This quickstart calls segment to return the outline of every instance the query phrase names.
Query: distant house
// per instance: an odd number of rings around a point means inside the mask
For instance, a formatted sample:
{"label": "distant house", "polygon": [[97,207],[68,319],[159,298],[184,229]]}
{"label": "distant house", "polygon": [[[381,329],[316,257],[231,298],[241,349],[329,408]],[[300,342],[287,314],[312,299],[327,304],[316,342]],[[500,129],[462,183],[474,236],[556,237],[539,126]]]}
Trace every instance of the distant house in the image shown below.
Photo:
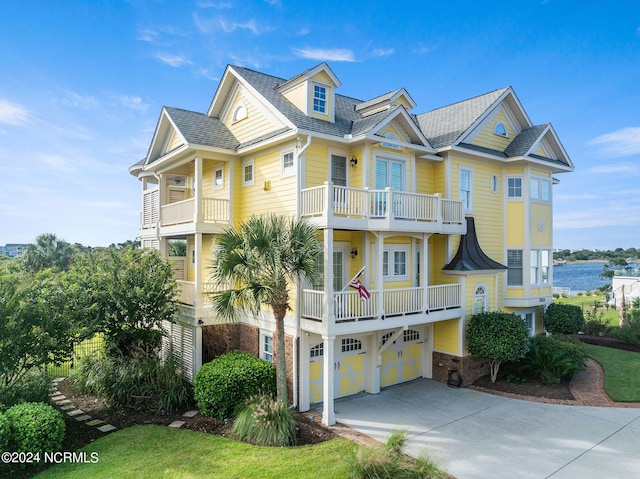
{"label": "distant house", "polygon": [[22,256],[26,250],[29,244],[7,244],[4,246],[0,246],[0,255],[5,255],[14,258]]}
{"label": "distant house", "polygon": [[630,269],[613,276],[612,281],[611,296],[610,303],[618,307],[621,305],[623,297],[626,305],[631,305],[640,295],[640,270],[636,269]]}
{"label": "distant house", "polygon": [[[552,302],[552,213],[554,176],[575,168],[551,124],[533,124],[511,86],[420,114],[412,113],[417,105],[404,87],[364,101],[340,95],[340,80],[325,62],[287,80],[237,66],[227,66],[206,114],[167,106],[162,110],[146,157],[129,169],[142,183],[140,239],[143,247],[158,249],[171,260],[181,289],[177,324],[169,325],[174,351],[180,352],[184,374],[191,380],[204,361],[231,349],[242,349],[270,361],[272,355],[274,322],[271,311],[243,318],[237,326],[219,326],[205,295],[214,288],[207,277],[216,235],[253,215],[276,212],[308,220],[316,227],[325,253],[319,262],[320,278],[312,284],[297,284],[291,291],[296,304],[286,318],[287,356],[292,403],[302,411],[322,402],[324,424],[334,424],[334,399],[365,391],[374,394],[391,385],[422,377],[446,381],[449,369],[459,369],[466,384],[485,372],[482,363],[467,354],[465,340],[466,320],[476,312],[499,309],[520,314],[532,334],[543,332],[543,308]],[[364,267],[361,279],[371,296],[364,300],[347,283]]]}

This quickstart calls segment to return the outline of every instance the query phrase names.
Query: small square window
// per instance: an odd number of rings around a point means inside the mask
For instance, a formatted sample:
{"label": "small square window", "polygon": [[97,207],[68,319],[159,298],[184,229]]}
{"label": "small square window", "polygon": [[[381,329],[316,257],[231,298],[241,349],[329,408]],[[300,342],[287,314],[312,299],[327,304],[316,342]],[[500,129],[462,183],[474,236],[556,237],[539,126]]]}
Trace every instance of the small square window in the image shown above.
{"label": "small square window", "polygon": [[294,174],[294,153],[291,151],[282,154],[282,176],[288,176]]}
{"label": "small square window", "polygon": [[223,169],[221,166],[220,168],[216,168],[214,171],[213,186],[214,189],[219,189],[223,188],[224,184],[223,173]]}
{"label": "small square window", "polygon": [[246,161],[248,162],[243,162],[242,167],[242,186],[249,186],[254,184],[254,161]]}
{"label": "small square window", "polygon": [[508,178],[508,198],[522,198],[522,177],[514,177],[512,178]]}

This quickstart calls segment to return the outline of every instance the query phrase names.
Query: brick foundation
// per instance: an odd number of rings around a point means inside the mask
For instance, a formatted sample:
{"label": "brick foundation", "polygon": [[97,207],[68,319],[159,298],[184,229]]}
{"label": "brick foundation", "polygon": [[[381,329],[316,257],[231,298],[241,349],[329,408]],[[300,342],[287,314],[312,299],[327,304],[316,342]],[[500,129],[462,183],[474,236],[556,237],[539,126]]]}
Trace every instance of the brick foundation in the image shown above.
{"label": "brick foundation", "polygon": [[[259,358],[260,352],[260,331],[258,327],[241,323],[235,323],[233,324],[226,324],[203,326],[202,331],[203,363],[208,362],[221,355],[234,350],[240,350],[255,356]],[[293,337],[289,335],[285,335],[285,349],[287,368],[287,381],[289,400],[293,401]]]}
{"label": "brick foundation", "polygon": [[462,377],[462,387],[470,385],[477,379],[482,376],[489,374],[489,364],[487,360],[471,356],[459,357],[444,353],[438,352],[433,352],[433,379],[437,380],[441,382],[447,383],[449,376],[449,370],[457,370]]}

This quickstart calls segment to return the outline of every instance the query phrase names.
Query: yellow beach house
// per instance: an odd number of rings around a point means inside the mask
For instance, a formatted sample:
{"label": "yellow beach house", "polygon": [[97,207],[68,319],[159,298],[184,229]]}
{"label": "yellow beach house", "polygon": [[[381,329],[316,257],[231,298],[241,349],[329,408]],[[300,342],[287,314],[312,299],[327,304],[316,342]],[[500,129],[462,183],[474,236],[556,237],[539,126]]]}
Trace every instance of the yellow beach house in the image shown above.
{"label": "yellow beach house", "polygon": [[[319,277],[311,284],[293,285],[294,306],[285,319],[290,400],[300,411],[321,408],[323,424],[334,424],[334,399],[358,393],[383,394],[385,387],[422,377],[446,381],[451,370],[457,370],[467,385],[486,372],[486,365],[466,353],[465,328],[467,318],[479,311],[500,309],[521,315],[532,335],[543,331],[542,314],[552,298],[552,188],[556,174],[573,171],[573,165],[551,124],[533,125],[511,86],[420,114],[411,95],[403,88],[362,101],[339,94],[341,82],[329,66],[324,62],[287,80],[237,66],[227,66],[207,113],[163,107],[146,157],[129,169],[142,185],[140,237],[143,247],[159,249],[172,263],[180,288],[180,308],[175,324],[168,324],[173,350],[180,355],[185,376],[192,380],[202,364],[229,350],[242,349],[268,360],[272,358],[274,321],[271,310],[229,326],[219,325],[208,304],[206,293],[213,291],[208,268],[214,253],[215,236],[254,215],[276,212],[307,220],[316,227],[323,246]],[[370,297],[364,299],[347,283],[362,270],[359,279]]]}

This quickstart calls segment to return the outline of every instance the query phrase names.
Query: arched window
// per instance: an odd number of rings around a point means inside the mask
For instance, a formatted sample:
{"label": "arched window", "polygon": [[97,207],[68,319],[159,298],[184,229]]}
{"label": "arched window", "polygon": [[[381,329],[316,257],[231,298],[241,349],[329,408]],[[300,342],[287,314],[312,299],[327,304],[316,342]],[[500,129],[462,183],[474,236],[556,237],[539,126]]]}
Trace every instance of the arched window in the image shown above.
{"label": "arched window", "polygon": [[500,122],[497,122],[494,127],[494,134],[504,137],[508,137],[508,131],[504,123]]}
{"label": "arched window", "polygon": [[486,311],[487,311],[488,297],[486,288],[482,285],[477,285],[474,295],[474,305],[473,310],[474,314],[480,313]]}
{"label": "arched window", "polygon": [[248,115],[246,107],[244,105],[240,104],[235,109],[233,113],[232,120],[232,122],[236,122],[246,118]]}

